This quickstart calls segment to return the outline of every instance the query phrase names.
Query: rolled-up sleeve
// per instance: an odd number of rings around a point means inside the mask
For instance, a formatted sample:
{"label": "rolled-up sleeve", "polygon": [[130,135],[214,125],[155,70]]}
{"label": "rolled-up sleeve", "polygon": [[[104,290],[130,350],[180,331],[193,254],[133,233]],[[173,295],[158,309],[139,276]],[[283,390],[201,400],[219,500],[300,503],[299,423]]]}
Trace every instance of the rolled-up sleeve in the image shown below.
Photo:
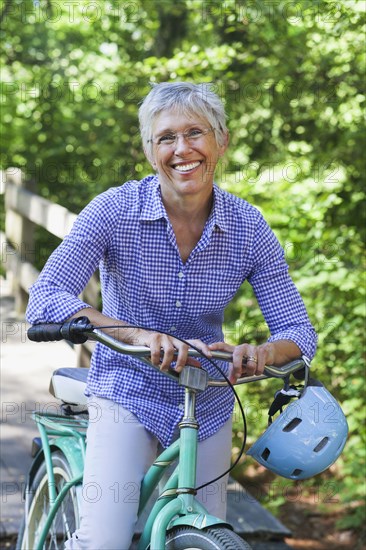
{"label": "rolled-up sleeve", "polygon": [[28,306],[26,312],[26,319],[32,324],[44,322],[62,322],[78,311],[90,306],[78,297],[97,268],[104,254],[118,216],[118,209],[115,201],[111,200],[113,193],[112,189],[94,199],[79,215],[70,233],[50,256],[37,281],[30,289]]}
{"label": "rolled-up sleeve", "polygon": [[252,286],[259,305],[270,331],[269,341],[274,341],[282,339],[287,339],[296,343],[304,356],[312,359],[316,351],[317,341],[317,335],[310,321],[303,301],[288,272],[288,266],[285,259],[283,250],[273,232],[263,218],[260,216],[252,250],[253,268],[248,280]]}

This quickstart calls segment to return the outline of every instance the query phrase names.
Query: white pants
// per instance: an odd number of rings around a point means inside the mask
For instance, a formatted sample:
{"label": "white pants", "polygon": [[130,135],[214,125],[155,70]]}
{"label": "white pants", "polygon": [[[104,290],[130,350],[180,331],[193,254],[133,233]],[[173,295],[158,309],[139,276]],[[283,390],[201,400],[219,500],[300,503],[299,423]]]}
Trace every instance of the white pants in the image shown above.
{"label": "white pants", "polygon": [[[156,458],[158,443],[157,438],[147,431],[134,415],[121,406],[110,400],[93,397],[89,401],[89,424],[87,436],[87,448],[83,484],[80,527],[66,544],[65,550],[126,550],[130,547],[136,524],[141,482],[147,470]],[[231,418],[216,434],[198,444],[197,486],[209,481],[227,470],[230,464],[232,428]],[[226,519],[226,494],[227,476],[209,485],[198,492],[197,497],[210,513],[223,519]]]}

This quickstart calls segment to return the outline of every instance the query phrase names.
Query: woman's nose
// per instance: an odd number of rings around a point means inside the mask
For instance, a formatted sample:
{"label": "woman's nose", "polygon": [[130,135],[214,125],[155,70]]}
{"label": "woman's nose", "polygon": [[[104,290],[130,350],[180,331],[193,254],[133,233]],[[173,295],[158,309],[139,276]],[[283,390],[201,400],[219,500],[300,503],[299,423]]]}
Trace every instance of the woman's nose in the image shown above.
{"label": "woman's nose", "polygon": [[188,140],[183,134],[179,134],[176,136],[176,140],[174,146],[175,154],[179,155],[186,151],[190,149],[191,147]]}

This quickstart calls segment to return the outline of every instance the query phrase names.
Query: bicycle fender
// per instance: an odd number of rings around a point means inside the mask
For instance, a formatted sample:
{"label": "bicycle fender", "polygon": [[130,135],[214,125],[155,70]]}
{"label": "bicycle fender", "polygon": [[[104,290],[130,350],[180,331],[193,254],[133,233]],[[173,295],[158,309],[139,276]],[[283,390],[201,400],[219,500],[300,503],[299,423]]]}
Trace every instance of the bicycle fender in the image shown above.
{"label": "bicycle fender", "polygon": [[34,478],[40,466],[44,460],[44,452],[42,448],[41,447],[35,456],[27,473],[25,482],[25,486],[23,492],[23,496],[25,496],[25,491],[26,493],[27,488],[31,487]]}
{"label": "bicycle fender", "polygon": [[80,445],[74,437],[60,437],[53,441],[52,440],[51,448],[51,452],[56,449],[62,451],[69,463],[74,478],[83,474],[84,466],[84,457]]}
{"label": "bicycle fender", "polygon": [[216,526],[225,527],[234,530],[230,524],[219,518],[209,514],[197,513],[192,513],[173,519],[169,524],[169,529],[178,526],[188,526],[196,528],[201,530],[215,525]]}
{"label": "bicycle fender", "polygon": [[[79,445],[74,438],[68,437],[63,438],[58,438],[50,443],[50,451],[51,453],[56,450],[62,451],[69,463],[73,476],[76,477],[82,474],[83,472],[84,459]],[[27,487],[30,487],[37,472],[41,464],[45,460],[44,456],[45,454],[43,447],[41,447],[34,458],[27,475],[24,491],[25,491]]]}

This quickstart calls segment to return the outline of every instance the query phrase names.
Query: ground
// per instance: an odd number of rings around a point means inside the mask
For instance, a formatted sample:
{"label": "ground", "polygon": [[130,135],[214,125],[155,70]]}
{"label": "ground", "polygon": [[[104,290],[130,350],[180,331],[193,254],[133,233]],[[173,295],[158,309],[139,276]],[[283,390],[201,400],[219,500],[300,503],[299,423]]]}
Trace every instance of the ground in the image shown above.
{"label": "ground", "polygon": [[[277,515],[282,522],[292,531],[294,537],[286,539],[286,543],[295,550],[366,550],[366,527],[364,526],[357,530],[340,530],[337,526],[337,522],[342,518],[342,511],[332,512],[326,513],[314,504],[314,495],[303,495],[299,496],[299,491],[292,493],[288,492],[288,498],[285,503],[281,506]],[[13,550],[15,543],[15,536],[11,539],[3,539],[0,543],[0,550]],[[253,487],[254,477],[246,478],[246,483],[249,489]],[[266,491],[266,484],[260,476],[258,483]]]}
{"label": "ground", "polygon": [[293,533],[293,538],[285,540],[291,547],[297,550],[364,550],[366,547],[366,535],[365,528],[357,530],[339,530],[336,524],[343,514],[340,513],[328,515],[329,514],[320,513],[317,509],[305,502],[300,501],[293,504],[287,503],[281,507],[280,518]]}
{"label": "ground", "polygon": [[[287,544],[296,550],[366,550],[366,509],[364,525],[356,529],[339,529],[338,522],[345,516],[347,512],[341,502],[340,496],[332,490],[333,484],[331,477],[320,485],[323,491],[319,491],[319,484],[309,488],[300,484],[296,485],[292,481],[280,480],[263,468],[250,466],[240,480],[250,493],[254,491],[254,495],[266,507],[270,504],[271,511],[281,520],[283,524],[291,530],[293,537],[285,539]],[[276,498],[279,506],[275,512],[272,503]],[[365,506],[361,502],[359,506]]]}

